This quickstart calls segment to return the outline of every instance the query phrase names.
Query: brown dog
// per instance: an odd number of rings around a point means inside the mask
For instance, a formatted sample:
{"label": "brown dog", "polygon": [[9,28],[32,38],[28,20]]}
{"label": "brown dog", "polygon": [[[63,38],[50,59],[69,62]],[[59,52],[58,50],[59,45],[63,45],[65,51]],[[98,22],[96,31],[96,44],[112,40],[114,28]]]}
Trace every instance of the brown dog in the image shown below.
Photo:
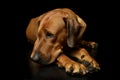
{"label": "brown dog", "polygon": [[[90,72],[87,67],[89,67],[88,66],[93,68],[96,70],[100,68],[98,63],[90,56],[87,50],[81,47],[78,46],[81,45],[85,45],[89,47],[94,48],[96,43],[94,42],[88,42],[84,41],[81,39],[84,32],[86,28],[86,23],[76,14],[71,10],[67,8],[58,8],[60,9],[55,9],[45,13],[44,14],[32,19],[29,24],[26,30],[26,35],[29,41],[34,44],[34,47],[30,57],[31,57],[32,60],[38,63],[47,64],[54,63],[52,62],[58,61],[56,62],[59,67],[64,67],[67,73],[68,72],[75,73],[79,73],[83,75],[87,73],[88,72]],[[80,62],[75,61],[71,59],[71,58],[67,56],[69,55],[78,59]],[[87,65],[81,63],[88,63]]]}

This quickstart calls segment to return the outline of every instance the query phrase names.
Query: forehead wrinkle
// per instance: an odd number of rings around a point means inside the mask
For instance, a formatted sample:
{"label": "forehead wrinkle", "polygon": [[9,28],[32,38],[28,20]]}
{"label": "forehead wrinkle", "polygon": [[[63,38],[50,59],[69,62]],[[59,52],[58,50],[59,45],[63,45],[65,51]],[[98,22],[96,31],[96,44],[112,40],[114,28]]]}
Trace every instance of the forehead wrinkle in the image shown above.
{"label": "forehead wrinkle", "polygon": [[45,26],[45,30],[46,30],[51,33],[54,34],[56,34],[63,29],[65,24],[64,23],[62,19],[58,19],[57,17],[57,19],[53,18],[52,20],[51,18]]}
{"label": "forehead wrinkle", "polygon": [[[59,21],[58,19],[61,19],[63,23],[62,17],[63,17],[63,13],[64,15],[67,14],[66,12],[62,11],[62,10],[56,9],[57,10],[51,11],[46,14],[46,16],[45,15],[41,22],[39,28],[38,28],[38,33],[41,30],[45,24],[47,24],[47,22],[49,22],[50,20],[52,21],[55,21],[56,22],[57,21],[57,22],[61,22],[61,21]],[[52,18],[53,20],[51,20]],[[51,15],[50,14],[51,14]],[[57,20],[56,20],[57,19]]]}

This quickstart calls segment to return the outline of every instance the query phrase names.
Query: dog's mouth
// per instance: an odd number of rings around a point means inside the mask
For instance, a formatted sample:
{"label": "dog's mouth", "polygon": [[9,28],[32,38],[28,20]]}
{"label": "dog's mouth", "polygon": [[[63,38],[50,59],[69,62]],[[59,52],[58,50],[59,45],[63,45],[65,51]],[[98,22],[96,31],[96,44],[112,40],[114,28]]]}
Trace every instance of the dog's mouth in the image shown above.
{"label": "dog's mouth", "polygon": [[39,64],[47,65],[54,62],[58,56],[63,52],[61,51],[63,50],[59,49],[52,54],[54,55],[50,55],[50,54],[49,52],[47,56],[46,54],[46,56],[41,53],[36,52],[36,53],[29,58],[33,59],[31,60]]}
{"label": "dog's mouth", "polygon": [[45,56],[39,53],[35,53],[31,58],[31,60],[39,64],[44,64],[44,65],[48,64],[48,63],[50,60],[50,56],[49,55]]}

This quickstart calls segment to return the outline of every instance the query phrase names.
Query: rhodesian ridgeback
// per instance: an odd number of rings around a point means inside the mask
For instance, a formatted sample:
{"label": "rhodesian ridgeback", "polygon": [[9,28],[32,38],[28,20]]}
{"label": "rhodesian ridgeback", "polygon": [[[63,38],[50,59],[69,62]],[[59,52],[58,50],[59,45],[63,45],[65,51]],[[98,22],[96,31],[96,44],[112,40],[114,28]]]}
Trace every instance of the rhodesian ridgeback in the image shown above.
{"label": "rhodesian ridgeback", "polygon": [[[92,57],[91,57],[89,53],[85,48],[79,46],[81,45],[85,45],[91,48],[94,48],[96,44],[95,42],[89,42],[82,40],[82,36],[85,31],[86,27],[86,25],[85,21],[71,10],[67,8],[59,8],[47,12],[37,17],[31,19],[28,26],[26,30],[26,34],[27,38],[30,42],[34,44],[32,52],[30,57],[34,62],[46,65],[50,64],[54,62],[59,66],[57,67],[62,67],[67,71],[65,72],[70,72],[73,74],[77,73],[83,75],[84,75],[89,72],[91,72],[87,67],[95,68],[93,69],[96,70],[100,69],[98,62]],[[73,60],[70,56],[71,56],[77,59],[78,61]]]}

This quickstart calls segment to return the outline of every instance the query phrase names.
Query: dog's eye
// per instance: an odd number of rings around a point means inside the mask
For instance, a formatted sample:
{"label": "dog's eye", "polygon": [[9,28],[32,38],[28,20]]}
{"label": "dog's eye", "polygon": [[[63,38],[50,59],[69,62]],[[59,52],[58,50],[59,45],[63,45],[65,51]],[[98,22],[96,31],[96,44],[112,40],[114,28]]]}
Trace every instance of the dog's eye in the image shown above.
{"label": "dog's eye", "polygon": [[55,36],[51,33],[46,31],[46,38],[51,38]]}

